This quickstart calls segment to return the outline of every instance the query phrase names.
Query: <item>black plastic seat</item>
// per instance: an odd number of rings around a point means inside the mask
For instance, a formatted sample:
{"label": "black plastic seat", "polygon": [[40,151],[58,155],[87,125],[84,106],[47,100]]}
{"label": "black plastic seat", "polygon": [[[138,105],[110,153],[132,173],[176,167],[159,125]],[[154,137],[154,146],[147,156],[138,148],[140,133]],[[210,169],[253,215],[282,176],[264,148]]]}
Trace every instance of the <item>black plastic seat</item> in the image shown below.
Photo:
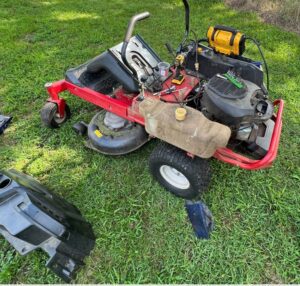
{"label": "black plastic seat", "polygon": [[138,85],[134,80],[130,71],[125,67],[108,51],[106,51],[88,62],[75,68],[70,68],[66,73],[66,80],[72,83],[81,87],[87,87],[97,91],[107,93],[111,90],[113,86],[118,85],[122,85],[125,90],[131,93],[138,93],[139,89]]}

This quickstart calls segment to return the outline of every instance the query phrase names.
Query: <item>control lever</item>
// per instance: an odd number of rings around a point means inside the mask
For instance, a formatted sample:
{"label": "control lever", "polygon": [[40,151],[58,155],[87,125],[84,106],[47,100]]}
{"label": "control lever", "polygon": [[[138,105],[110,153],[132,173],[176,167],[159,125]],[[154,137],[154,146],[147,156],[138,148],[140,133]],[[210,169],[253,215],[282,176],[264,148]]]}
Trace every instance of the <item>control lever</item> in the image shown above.
{"label": "control lever", "polygon": [[174,51],[174,50],[170,44],[171,43],[165,43],[165,45],[169,53],[170,53],[175,59],[176,55]]}

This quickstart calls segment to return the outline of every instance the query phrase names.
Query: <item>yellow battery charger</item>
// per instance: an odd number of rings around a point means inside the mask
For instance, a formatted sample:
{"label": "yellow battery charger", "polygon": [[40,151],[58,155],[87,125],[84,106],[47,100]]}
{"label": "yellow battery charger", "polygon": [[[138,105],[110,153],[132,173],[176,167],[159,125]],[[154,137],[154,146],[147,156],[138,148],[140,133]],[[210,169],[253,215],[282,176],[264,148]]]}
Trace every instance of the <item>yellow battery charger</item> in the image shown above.
{"label": "yellow battery charger", "polygon": [[225,26],[219,25],[214,26],[210,26],[207,33],[207,36],[210,47],[214,49],[217,53],[218,52],[226,55],[233,56],[231,55],[238,56],[242,55],[245,49],[245,42],[246,38],[244,34],[233,28]]}

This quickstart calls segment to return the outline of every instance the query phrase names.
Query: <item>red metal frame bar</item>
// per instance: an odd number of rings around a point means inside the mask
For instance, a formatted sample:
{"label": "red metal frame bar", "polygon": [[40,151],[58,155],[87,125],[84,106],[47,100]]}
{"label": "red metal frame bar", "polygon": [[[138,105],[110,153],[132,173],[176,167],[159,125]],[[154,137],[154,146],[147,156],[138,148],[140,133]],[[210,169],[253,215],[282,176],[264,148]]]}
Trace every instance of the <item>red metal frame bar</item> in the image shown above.
{"label": "red metal frame bar", "polygon": [[[113,98],[85,87],[79,87],[65,80],[61,80],[50,84],[45,85],[50,96],[48,100],[57,104],[58,106],[58,112],[61,117],[64,117],[65,107],[65,100],[59,97],[59,93],[67,90],[71,93],[87,101],[92,103],[128,120],[144,125],[144,119],[140,115],[129,112],[131,106],[135,95],[132,96],[132,99],[122,94],[122,91],[117,92],[117,98]],[[214,155],[215,158],[224,162],[249,170],[261,169],[269,167],[276,158],[282,126],[282,115],[284,104],[283,100],[274,100],[274,106],[278,106],[278,110],[276,115],[274,115],[275,120],[275,124],[268,152],[261,160],[253,160],[237,153],[228,148],[222,148],[217,150]],[[188,82],[183,85],[187,88],[187,93],[183,96],[186,96],[192,88]],[[174,100],[171,95],[169,99],[170,101]],[[146,94],[147,96],[151,96],[150,94]]]}
{"label": "red metal frame bar", "polygon": [[122,100],[115,99],[108,96],[85,87],[80,87],[73,84],[65,80],[62,80],[46,85],[47,90],[50,96],[49,101],[54,102],[58,104],[58,112],[61,117],[65,116],[64,115],[64,109],[60,105],[64,100],[59,97],[59,93],[67,90],[71,93],[83,99],[96,105],[112,112],[121,117],[125,118],[134,122],[133,118],[129,118],[127,111],[131,104],[126,103]]}

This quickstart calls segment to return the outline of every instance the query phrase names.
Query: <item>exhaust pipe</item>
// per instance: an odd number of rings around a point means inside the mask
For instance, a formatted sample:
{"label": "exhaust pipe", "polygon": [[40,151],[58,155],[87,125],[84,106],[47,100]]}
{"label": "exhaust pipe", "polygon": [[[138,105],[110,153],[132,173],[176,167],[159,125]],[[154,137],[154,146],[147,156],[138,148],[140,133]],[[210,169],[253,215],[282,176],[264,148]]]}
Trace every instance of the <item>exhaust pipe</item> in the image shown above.
{"label": "exhaust pipe", "polygon": [[137,81],[138,79],[137,73],[136,71],[128,62],[126,56],[126,52],[128,44],[133,33],[134,27],[137,22],[147,18],[151,15],[150,14],[149,12],[144,12],[133,16],[129,22],[125,36],[121,51],[121,57],[123,62],[132,72],[136,79]]}

